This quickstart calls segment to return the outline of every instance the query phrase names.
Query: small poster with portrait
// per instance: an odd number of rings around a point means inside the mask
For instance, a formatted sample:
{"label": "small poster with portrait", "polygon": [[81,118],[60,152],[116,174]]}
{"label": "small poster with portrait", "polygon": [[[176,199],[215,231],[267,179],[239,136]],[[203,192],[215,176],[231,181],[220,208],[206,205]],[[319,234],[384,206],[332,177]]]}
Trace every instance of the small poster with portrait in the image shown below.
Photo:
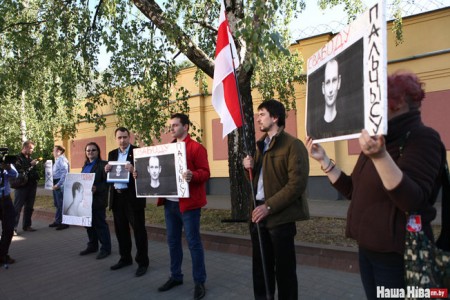
{"label": "small poster with portrait", "polygon": [[128,183],[130,174],[125,168],[125,166],[130,163],[127,161],[109,161],[108,164],[111,165],[111,170],[107,174],[107,182],[112,183]]}
{"label": "small poster with portrait", "polygon": [[387,61],[385,0],[381,1],[370,8],[335,36],[307,60],[307,75],[306,134],[313,138],[314,142],[323,142],[358,138],[362,129],[366,129],[370,135],[387,134]]}
{"label": "small poster with portrait", "polygon": [[134,157],[134,165],[137,173],[136,184],[136,193],[137,197],[150,197],[157,198],[161,197],[182,198],[189,198],[189,192],[188,184],[183,177],[183,173],[187,170],[186,153],[185,142],[177,142],[133,149]]}
{"label": "small poster with portrait", "polygon": [[51,190],[53,190],[53,164],[52,160],[46,160],[45,165],[44,163],[45,173],[45,180],[44,189]]}
{"label": "small poster with portrait", "polygon": [[64,185],[63,204],[63,217],[62,224],[76,225],[88,227],[92,227],[92,204],[93,196],[92,189],[95,177],[95,173],[67,173]]}

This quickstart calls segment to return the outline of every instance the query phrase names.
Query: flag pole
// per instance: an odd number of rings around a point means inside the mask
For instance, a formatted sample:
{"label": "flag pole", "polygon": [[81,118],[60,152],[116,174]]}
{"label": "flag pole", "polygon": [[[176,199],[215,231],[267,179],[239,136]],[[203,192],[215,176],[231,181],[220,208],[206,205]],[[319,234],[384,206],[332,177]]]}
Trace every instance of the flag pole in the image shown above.
{"label": "flag pole", "polygon": [[[244,152],[248,155],[250,155],[247,142],[245,137],[246,125],[243,110],[241,95],[238,82],[234,60],[234,55],[232,47],[230,42],[229,46],[232,60],[233,70],[238,96],[240,112],[241,112],[241,116],[243,135]],[[269,300],[273,299],[270,292],[269,287],[267,271],[265,256],[265,252],[263,248],[261,231],[259,222],[255,224],[257,231],[259,245],[264,279],[266,295],[266,299]],[[250,189],[251,198],[254,208],[258,207],[257,206],[256,199],[254,194],[253,185],[253,168],[248,168],[249,175],[249,179],[248,181]],[[226,1],[223,0],[225,7],[226,8]],[[226,10],[225,8],[225,14]]]}

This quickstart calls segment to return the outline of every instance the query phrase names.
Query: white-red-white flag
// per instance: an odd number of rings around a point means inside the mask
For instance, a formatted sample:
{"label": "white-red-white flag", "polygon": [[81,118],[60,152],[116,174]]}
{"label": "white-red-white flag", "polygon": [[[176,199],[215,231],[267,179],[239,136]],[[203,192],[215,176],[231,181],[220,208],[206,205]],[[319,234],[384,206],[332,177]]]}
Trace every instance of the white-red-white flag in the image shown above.
{"label": "white-red-white flag", "polygon": [[215,65],[213,84],[212,103],[221,120],[223,127],[223,138],[232,131],[242,125],[242,121],[240,104],[234,71],[239,65],[239,60],[235,45],[231,34],[229,28],[228,22],[226,17],[224,3],[222,2],[220,11],[218,35],[216,46]]}

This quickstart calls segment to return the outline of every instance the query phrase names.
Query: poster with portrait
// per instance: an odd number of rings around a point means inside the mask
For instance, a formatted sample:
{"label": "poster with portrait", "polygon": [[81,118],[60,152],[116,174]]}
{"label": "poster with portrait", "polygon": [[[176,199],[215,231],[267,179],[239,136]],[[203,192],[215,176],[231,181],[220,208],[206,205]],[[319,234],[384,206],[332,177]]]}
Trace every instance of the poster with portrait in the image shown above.
{"label": "poster with portrait", "polygon": [[184,180],[182,174],[187,170],[185,142],[172,143],[146,147],[133,149],[134,153],[134,165],[138,175],[136,179],[136,193],[137,197],[151,197],[156,198],[160,197],[185,198],[189,198],[189,192],[188,183]]}
{"label": "poster with portrait", "polygon": [[52,160],[46,160],[45,165],[44,163],[45,175],[45,180],[44,189],[51,190],[53,190],[53,164]]}
{"label": "poster with portrait", "polygon": [[359,137],[362,129],[366,129],[372,135],[387,134],[387,59],[385,1],[383,0],[373,6],[340,32],[329,42],[320,49],[307,60],[307,75],[306,134],[314,139],[314,142],[323,142],[350,139]]}
{"label": "poster with portrait", "polygon": [[72,225],[76,225],[88,227],[91,227],[92,219],[92,201],[93,197],[92,188],[95,177],[95,173],[67,173],[64,185],[63,204],[63,218],[62,223]]}
{"label": "poster with portrait", "polygon": [[107,174],[107,182],[111,182],[114,183],[118,182],[123,183],[128,183],[130,174],[125,168],[125,166],[130,163],[126,161],[109,161],[108,164],[111,165],[111,170]]}

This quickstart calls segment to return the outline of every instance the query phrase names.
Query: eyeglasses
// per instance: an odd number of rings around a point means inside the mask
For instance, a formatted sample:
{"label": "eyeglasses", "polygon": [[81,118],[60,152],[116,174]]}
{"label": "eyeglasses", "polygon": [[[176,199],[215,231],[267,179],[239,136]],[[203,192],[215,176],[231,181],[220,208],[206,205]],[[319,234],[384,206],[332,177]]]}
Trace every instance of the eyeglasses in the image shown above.
{"label": "eyeglasses", "polygon": [[94,149],[90,149],[86,150],[86,152],[95,152],[98,150]]}

